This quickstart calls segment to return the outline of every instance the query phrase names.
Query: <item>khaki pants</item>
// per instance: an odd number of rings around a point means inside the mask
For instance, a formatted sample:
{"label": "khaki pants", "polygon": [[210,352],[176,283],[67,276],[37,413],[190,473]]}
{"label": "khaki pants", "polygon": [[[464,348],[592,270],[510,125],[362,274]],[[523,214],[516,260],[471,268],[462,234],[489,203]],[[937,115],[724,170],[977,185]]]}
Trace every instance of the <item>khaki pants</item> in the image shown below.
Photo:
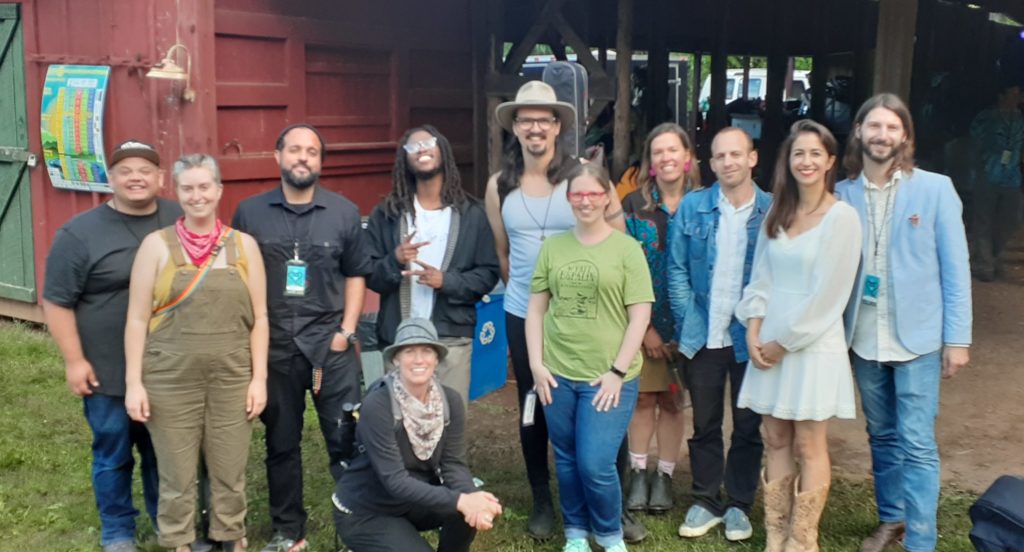
{"label": "khaki pants", "polygon": [[197,494],[197,473],[200,450],[202,450],[210,477],[211,513],[209,537],[217,541],[235,541],[245,536],[245,515],[246,511],[245,476],[252,426],[245,413],[247,391],[251,376],[249,348],[246,347],[223,353],[194,353],[174,354],[163,351],[149,355],[144,381],[149,397],[151,416],[147,424],[157,456],[160,479],[160,495],[157,518],[162,546],[174,547],[192,543],[196,537],[194,529]]}
{"label": "khaki pants", "polygon": [[444,361],[439,364],[437,371],[437,377],[441,384],[449,387],[458,392],[462,400],[464,409],[468,414],[468,398],[471,376],[471,358],[473,339],[464,337],[444,337],[439,340],[448,348],[448,353]]}
{"label": "khaki pants", "polygon": [[[237,541],[245,536],[245,477],[252,426],[245,413],[248,389],[252,376],[250,334],[253,318],[248,289],[236,267],[237,254],[235,240],[229,240],[225,249],[228,267],[212,269],[200,286],[181,307],[168,313],[150,333],[147,339],[142,378],[149,399],[151,415],[147,425],[157,457],[160,493],[157,516],[160,546],[172,548],[189,544],[195,540],[198,454],[203,453],[210,481],[210,538],[220,542]],[[172,297],[180,293],[191,281],[195,268],[186,266],[174,232],[164,232],[176,269],[171,285]]]}

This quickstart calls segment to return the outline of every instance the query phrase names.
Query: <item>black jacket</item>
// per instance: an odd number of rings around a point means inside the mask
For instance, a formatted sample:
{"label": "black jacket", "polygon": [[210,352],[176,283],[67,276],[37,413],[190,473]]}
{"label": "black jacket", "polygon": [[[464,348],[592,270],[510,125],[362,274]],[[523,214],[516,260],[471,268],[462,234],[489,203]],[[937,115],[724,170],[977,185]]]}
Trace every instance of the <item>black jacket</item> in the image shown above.
{"label": "black jacket", "polygon": [[[500,270],[490,226],[478,200],[470,199],[453,211],[452,224],[458,226],[455,244],[439,269],[444,272],[443,286],[435,292],[435,302],[431,317],[440,337],[473,337],[476,320],[476,303],[493,289],[499,278]],[[403,286],[402,269],[394,254],[404,231],[404,217],[389,216],[381,203],[371,213],[367,228],[372,266],[372,271],[366,278],[367,287],[380,294],[380,309],[377,320],[377,334],[382,347],[394,342],[396,329],[403,317],[402,306],[402,293],[408,294],[409,285]]]}
{"label": "black jacket", "polygon": [[471,493],[477,490],[464,460],[466,452],[464,437],[465,417],[461,399],[453,389],[442,387],[451,415],[446,424],[440,441],[430,459],[423,461],[416,458],[403,423],[395,420],[393,403],[389,382],[370,391],[363,400],[356,432],[357,439],[364,450],[352,462],[336,484],[335,495],[344,506],[357,513],[402,516],[412,511],[456,512],[458,499],[461,493]]}

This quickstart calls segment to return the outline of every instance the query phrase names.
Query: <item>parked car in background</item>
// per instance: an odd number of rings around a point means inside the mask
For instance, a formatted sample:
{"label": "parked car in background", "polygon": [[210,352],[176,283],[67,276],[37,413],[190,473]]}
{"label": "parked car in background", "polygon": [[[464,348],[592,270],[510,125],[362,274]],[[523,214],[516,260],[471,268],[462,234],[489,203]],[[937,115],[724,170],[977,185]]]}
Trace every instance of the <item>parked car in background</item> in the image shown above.
{"label": "parked car in background", "polygon": [[[727,69],[725,103],[727,105],[743,96],[743,86],[747,85],[747,95],[748,99],[764,98],[767,90],[767,68],[751,68],[749,72],[749,81],[744,83],[743,69]],[[809,71],[796,69],[793,73],[792,84],[785,94],[784,101],[799,99],[805,90],[810,87],[809,76]],[[710,106],[711,76],[707,75],[703,82],[699,98],[700,111],[706,115]]]}

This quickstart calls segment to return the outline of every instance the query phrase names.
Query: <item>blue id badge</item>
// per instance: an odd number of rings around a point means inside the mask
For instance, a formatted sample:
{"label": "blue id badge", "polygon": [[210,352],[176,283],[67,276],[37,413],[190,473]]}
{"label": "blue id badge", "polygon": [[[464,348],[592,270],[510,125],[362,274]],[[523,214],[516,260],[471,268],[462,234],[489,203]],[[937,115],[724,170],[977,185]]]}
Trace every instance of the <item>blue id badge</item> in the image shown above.
{"label": "blue id badge", "polygon": [[307,285],[307,265],[304,261],[297,259],[293,259],[286,262],[286,283],[284,293],[285,296],[296,297],[302,297],[306,295]]}
{"label": "blue id badge", "polygon": [[878,301],[878,297],[881,280],[878,276],[870,274],[865,276],[863,293],[862,294],[862,303],[868,305],[877,305]]}

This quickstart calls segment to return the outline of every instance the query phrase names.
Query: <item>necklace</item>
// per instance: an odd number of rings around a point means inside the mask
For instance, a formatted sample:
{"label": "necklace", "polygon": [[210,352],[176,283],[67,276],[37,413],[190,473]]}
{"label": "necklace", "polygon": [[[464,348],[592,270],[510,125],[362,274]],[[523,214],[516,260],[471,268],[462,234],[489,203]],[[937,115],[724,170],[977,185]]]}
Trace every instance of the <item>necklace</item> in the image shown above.
{"label": "necklace", "polygon": [[540,230],[540,241],[544,241],[547,237],[545,231],[552,199],[555,193],[553,189],[548,196],[544,214],[543,222],[538,221],[534,216],[527,205],[525,197],[526,194],[520,189],[520,195],[524,210],[530,218]]}
{"label": "necklace", "polygon": [[[117,215],[118,219],[124,227],[136,240],[140,246],[146,235],[163,227],[160,217],[159,203],[157,203],[157,209],[152,213],[144,215],[130,215],[119,210],[115,199],[111,197],[110,206]],[[126,221],[127,217],[140,218],[154,216],[156,223],[156,227],[151,231],[147,231],[141,237]]]}

